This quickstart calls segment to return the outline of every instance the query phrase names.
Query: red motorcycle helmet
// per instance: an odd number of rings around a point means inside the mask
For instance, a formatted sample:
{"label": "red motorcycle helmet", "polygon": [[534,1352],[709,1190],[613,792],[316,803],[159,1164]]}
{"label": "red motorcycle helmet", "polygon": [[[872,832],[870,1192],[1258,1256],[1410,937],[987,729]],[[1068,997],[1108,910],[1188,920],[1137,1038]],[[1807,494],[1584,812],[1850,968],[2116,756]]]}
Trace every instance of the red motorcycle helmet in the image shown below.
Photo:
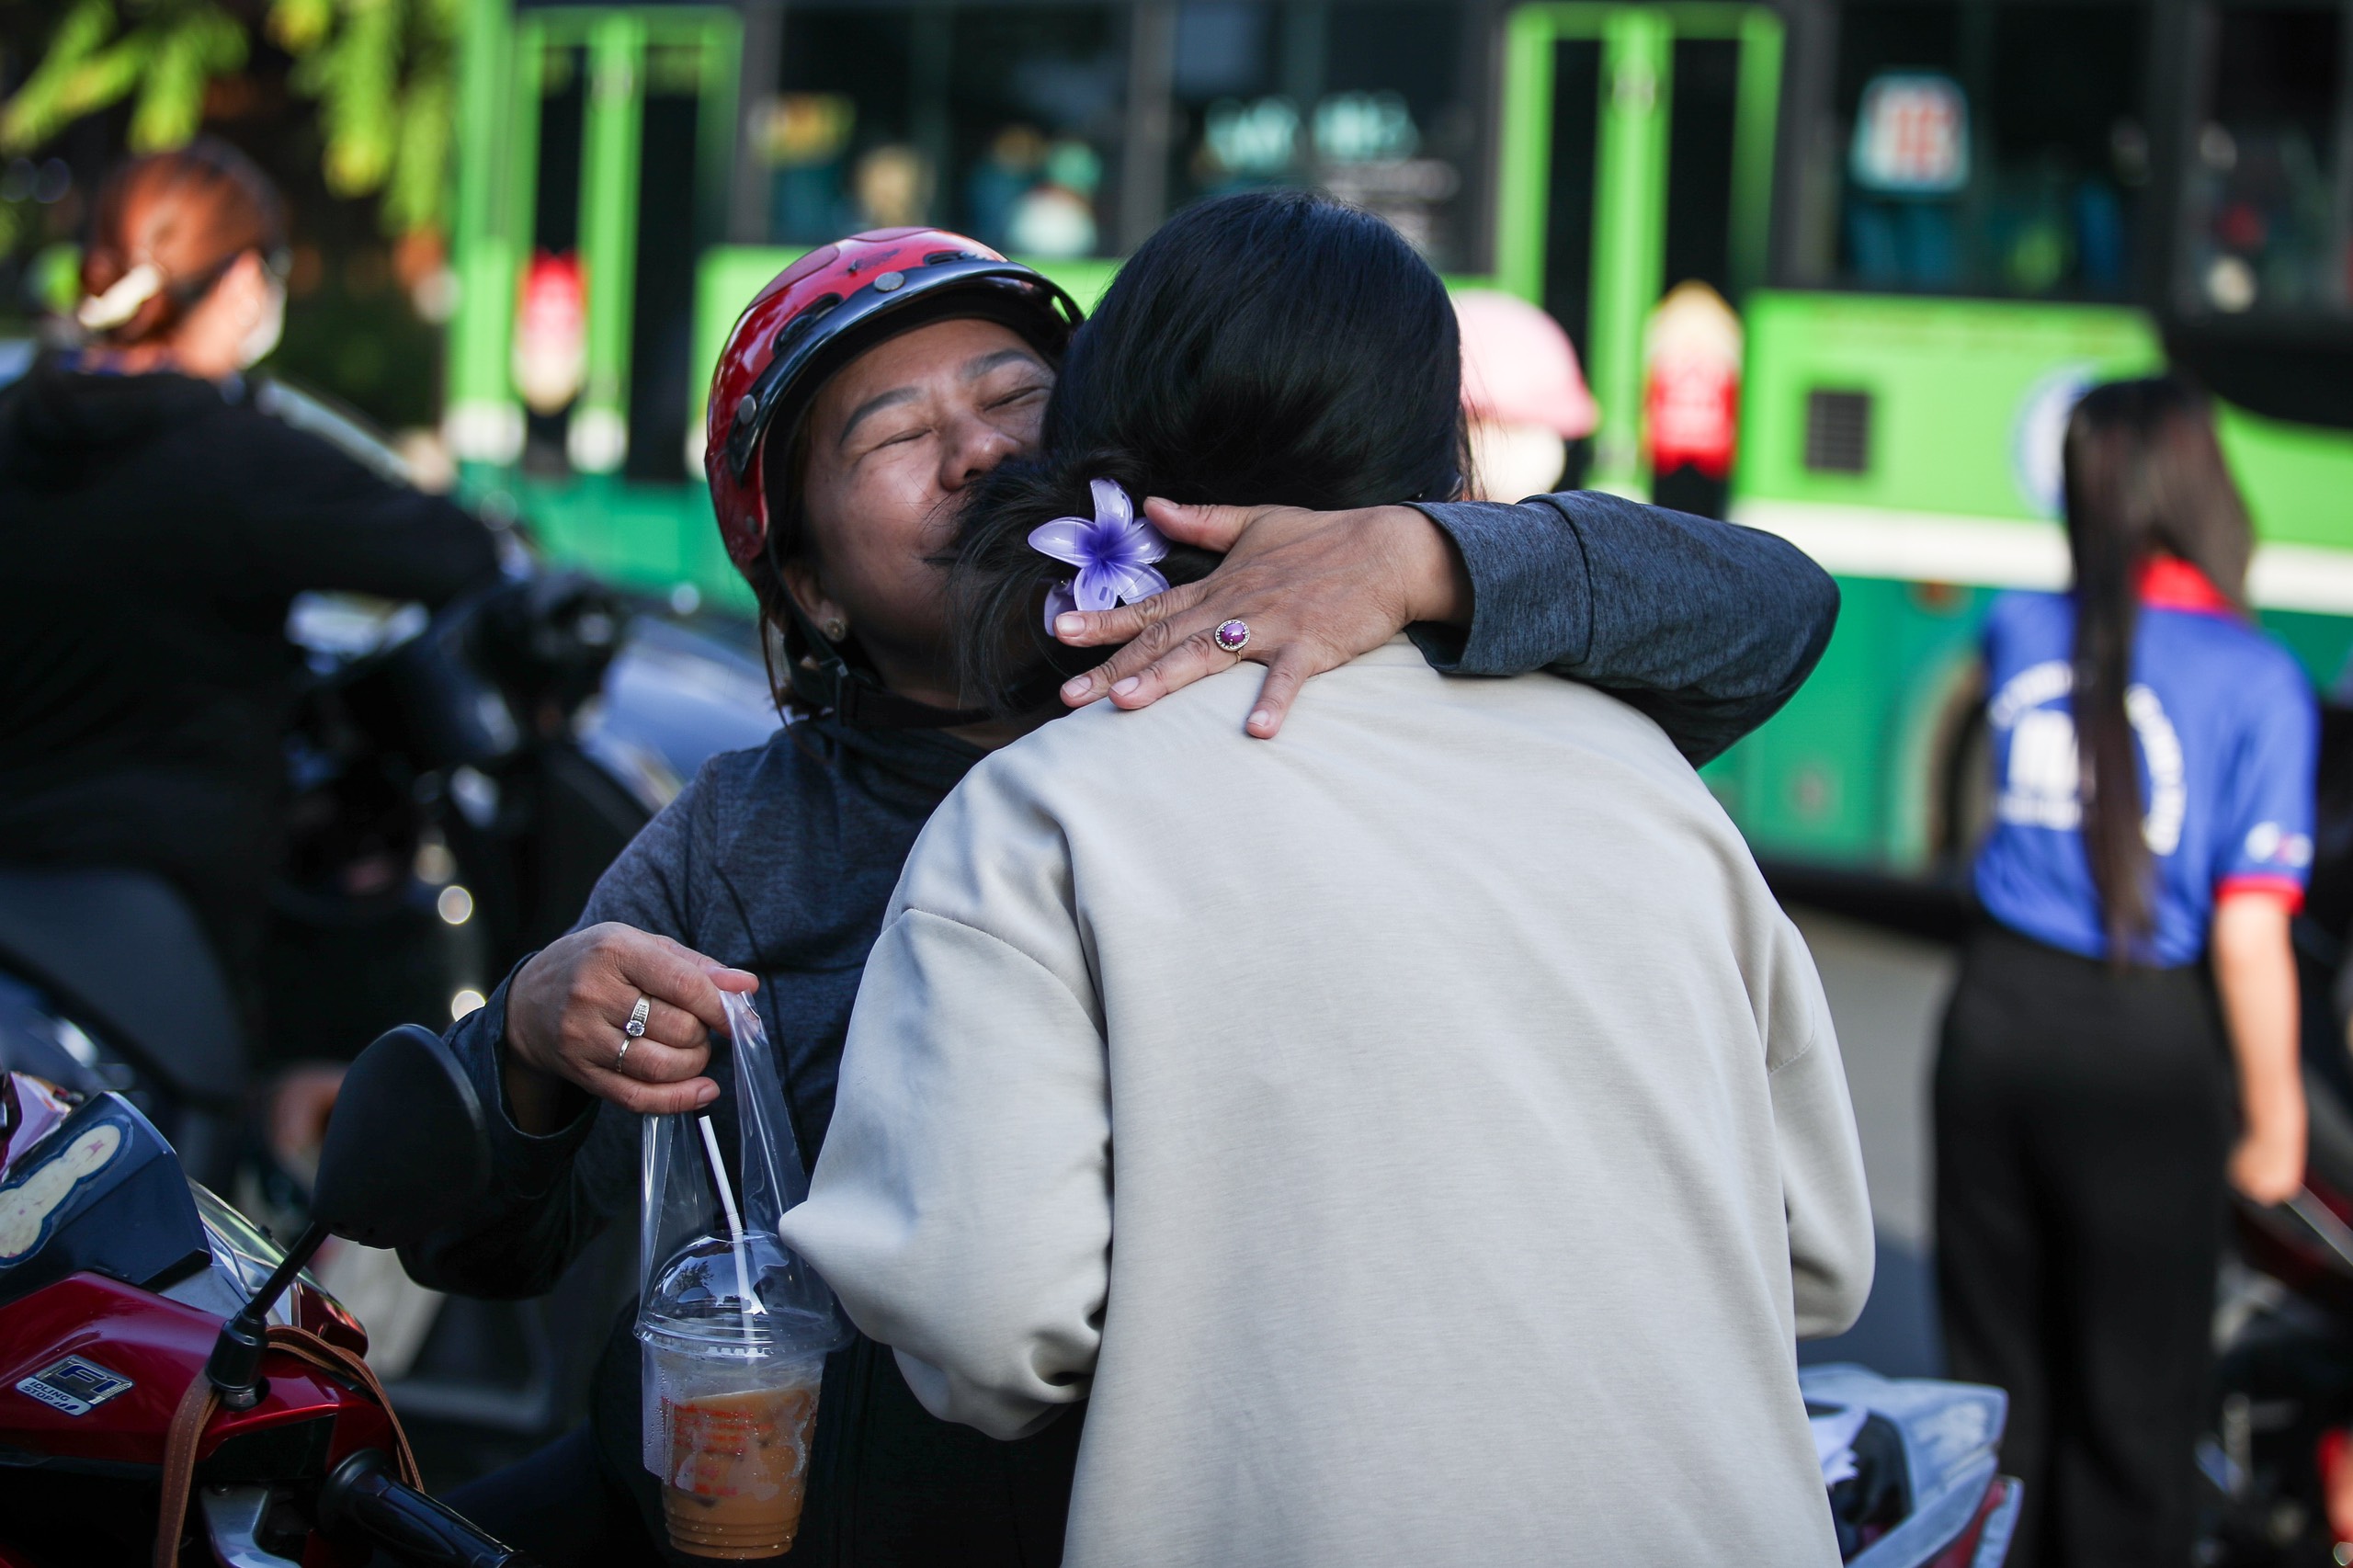
{"label": "red motorcycle helmet", "polygon": [[799,498],[768,494],[767,454],[773,440],[788,441],[820,386],[858,354],[900,333],[948,319],[979,318],[1001,322],[1057,363],[1083,313],[1069,295],[1053,282],[969,238],[936,229],[903,228],[863,233],[811,251],[764,288],[738,319],[718,360],[708,400],[705,465],[716,517],[729,557],[780,617],[796,698],[858,727],[929,727],[971,722],[976,715],[930,708],[888,692],[812,625],[782,587],[776,517]]}

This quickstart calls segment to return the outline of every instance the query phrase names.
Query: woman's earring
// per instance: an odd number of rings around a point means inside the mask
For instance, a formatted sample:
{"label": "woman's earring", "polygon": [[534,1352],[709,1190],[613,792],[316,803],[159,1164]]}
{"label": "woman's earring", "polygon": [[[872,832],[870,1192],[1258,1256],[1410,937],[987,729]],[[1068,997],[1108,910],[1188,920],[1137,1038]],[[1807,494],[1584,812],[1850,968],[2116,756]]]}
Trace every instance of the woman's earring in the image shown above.
{"label": "woman's earring", "polygon": [[846,637],[847,631],[847,623],[839,618],[831,618],[824,622],[821,629],[828,641],[838,642]]}

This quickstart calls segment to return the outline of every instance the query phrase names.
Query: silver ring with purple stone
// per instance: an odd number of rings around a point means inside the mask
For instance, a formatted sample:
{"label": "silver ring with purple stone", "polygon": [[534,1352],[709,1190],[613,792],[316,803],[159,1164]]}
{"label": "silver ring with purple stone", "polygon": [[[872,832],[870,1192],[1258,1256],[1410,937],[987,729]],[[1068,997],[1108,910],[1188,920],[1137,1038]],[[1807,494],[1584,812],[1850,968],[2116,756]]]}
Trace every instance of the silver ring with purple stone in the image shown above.
{"label": "silver ring with purple stone", "polygon": [[1231,619],[1220,624],[1214,631],[1213,640],[1222,651],[1238,656],[1250,642],[1250,630],[1245,621],[1239,619]]}

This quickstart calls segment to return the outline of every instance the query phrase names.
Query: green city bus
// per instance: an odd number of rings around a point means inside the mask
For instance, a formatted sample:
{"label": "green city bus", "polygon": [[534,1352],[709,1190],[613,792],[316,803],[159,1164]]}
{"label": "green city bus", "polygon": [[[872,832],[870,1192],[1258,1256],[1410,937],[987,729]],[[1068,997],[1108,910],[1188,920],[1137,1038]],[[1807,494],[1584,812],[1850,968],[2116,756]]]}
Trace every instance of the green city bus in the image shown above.
{"label": "green city bus", "polygon": [[[1797,865],[1926,878],[1950,871],[1971,838],[1983,741],[1973,640],[1994,592],[2065,581],[2056,497],[2058,435],[2073,395],[2091,379],[2184,365],[2222,400],[2224,437],[2262,539],[2251,584],[2265,621],[2326,688],[2353,648],[2353,5],[2129,0],[1792,0],[1784,6],[1354,0],[800,0],[787,6],[555,6],[467,0],[446,430],[473,494],[528,516],[557,553],[678,603],[744,608],[700,494],[699,397],[720,339],[756,289],[806,246],[855,228],[923,221],[973,233],[1097,298],[1124,253],[1184,202],[1251,184],[1310,183],[1389,216],[1453,284],[1502,289],[1543,305],[1571,334],[1603,413],[1581,467],[1586,483],[1728,517],[1793,539],[1841,579],[1844,613],[1819,672],[1783,714],[1707,771],[1761,856]],[[1726,480],[1649,470],[1643,425],[1645,325],[1668,288],[1696,279],[1731,301],[1745,337],[1734,465]]]}

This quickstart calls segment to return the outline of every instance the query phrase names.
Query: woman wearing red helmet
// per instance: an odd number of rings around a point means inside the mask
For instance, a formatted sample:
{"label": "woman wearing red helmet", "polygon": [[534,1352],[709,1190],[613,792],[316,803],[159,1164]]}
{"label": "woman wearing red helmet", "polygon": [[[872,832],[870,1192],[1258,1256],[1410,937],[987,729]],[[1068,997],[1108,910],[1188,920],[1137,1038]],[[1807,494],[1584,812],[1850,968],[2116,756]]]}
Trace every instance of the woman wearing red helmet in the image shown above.
{"label": "woman wearing red helmet", "polygon": [[[449,1289],[511,1296],[546,1291],[591,1237],[633,1199],[640,1114],[708,1108],[732,1136],[733,1098],[703,1074],[724,990],[753,992],[783,1061],[800,1143],[813,1159],[831,1117],[836,1069],[859,974],[905,856],[930,812],[977,759],[1017,732],[961,704],[942,569],[966,486],[1031,444],[1078,311],[1051,283],[957,235],[905,229],[859,235],[806,256],[763,291],[740,320],[714,378],[706,454],[722,535],[762,604],[791,722],[763,747],[717,756],[605,875],[574,932],[527,960],[450,1037],[496,1113],[497,1187],[475,1222],[404,1256],[418,1279]],[[1518,506],[1424,503],[1346,514],[1159,507],[1153,516],[1170,535],[1228,551],[1220,571],[1193,586],[1072,622],[1066,641],[1128,645],[1063,695],[1137,706],[1234,660],[1214,638],[1222,621],[1248,619],[1250,656],[1271,667],[1251,732],[1271,738],[1298,684],[1415,624],[1439,667],[1475,675],[1545,668],[1612,687],[1656,717],[1696,762],[1773,712],[1813,667],[1836,613],[1830,580],[1781,540],[1604,496],[1571,494]],[[883,1349],[862,1338],[828,1363],[797,1561],[983,1565],[1057,1561],[1081,1426],[1073,1418],[1019,1443],[998,1443],[926,1415]],[[589,1428],[452,1498],[466,1513],[550,1563],[661,1561],[656,1486],[639,1462],[637,1350],[623,1319],[607,1350]]]}

